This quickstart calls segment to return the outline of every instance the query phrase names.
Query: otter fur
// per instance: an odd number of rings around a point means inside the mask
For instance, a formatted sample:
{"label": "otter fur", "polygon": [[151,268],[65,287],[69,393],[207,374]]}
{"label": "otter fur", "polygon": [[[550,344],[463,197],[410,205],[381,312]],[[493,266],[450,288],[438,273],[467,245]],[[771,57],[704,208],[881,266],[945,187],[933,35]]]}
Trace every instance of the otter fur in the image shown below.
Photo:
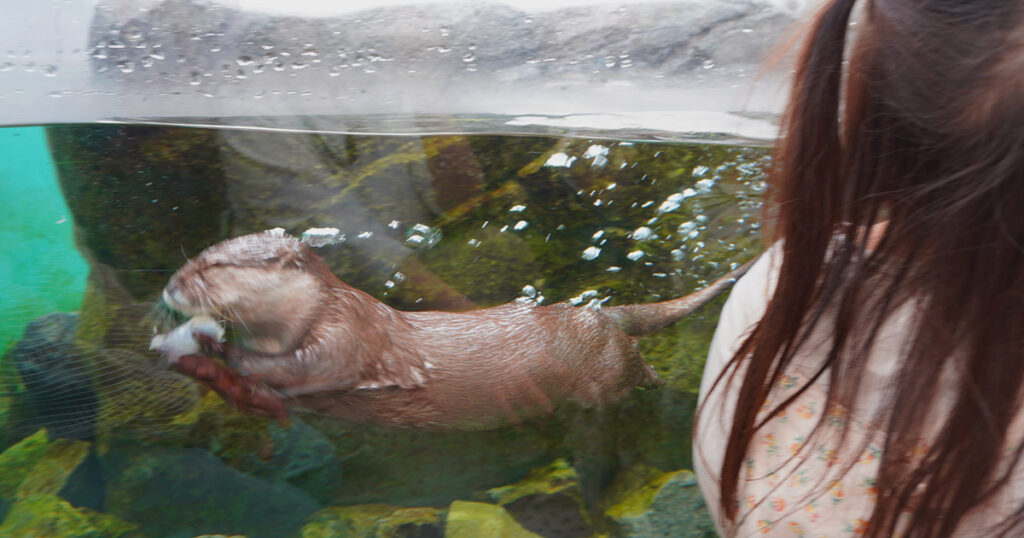
{"label": "otter fur", "polygon": [[[593,407],[619,400],[635,387],[657,387],[662,381],[640,355],[634,338],[680,319],[718,295],[746,270],[746,265],[690,296],[659,303],[599,308],[579,308],[564,304],[543,306],[514,303],[467,312],[402,312],[339,280],[309,246],[283,233],[265,232],[233,238],[211,246],[174,274],[162,293],[167,305],[189,316],[210,315],[230,323],[240,342],[234,345],[212,346],[223,351],[230,368],[198,355],[181,358],[178,369],[209,384],[243,410],[282,418],[283,406],[254,403],[277,400],[355,422],[425,430],[478,430],[494,428],[550,411],[567,401]],[[247,379],[244,390],[234,385]]]}

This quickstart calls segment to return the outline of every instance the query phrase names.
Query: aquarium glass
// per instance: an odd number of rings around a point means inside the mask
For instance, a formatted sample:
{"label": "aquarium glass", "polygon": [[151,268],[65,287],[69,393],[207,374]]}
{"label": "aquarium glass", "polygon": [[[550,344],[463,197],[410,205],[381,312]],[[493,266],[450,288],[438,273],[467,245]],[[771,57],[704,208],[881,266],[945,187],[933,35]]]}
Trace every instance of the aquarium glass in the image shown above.
{"label": "aquarium glass", "polygon": [[[682,320],[640,337],[622,337],[625,347],[568,368],[584,379],[638,350],[662,383],[625,388],[599,406],[550,388],[562,371],[540,368],[536,382],[509,389],[530,396],[530,410],[512,405],[485,427],[339,416],[328,406],[350,393],[388,395],[429,386],[438,369],[426,365],[412,387],[388,382],[354,387],[337,375],[317,374],[305,399],[255,375],[207,342],[198,352],[212,369],[181,374],[153,344],[191,318],[168,305],[176,290],[164,288],[176,271],[218,242],[262,231],[301,239],[310,256],[375,308],[412,327],[434,313],[516,309],[515,319],[612,319],[615,306],[657,303],[693,293],[757,256],[763,248],[761,208],[778,110],[777,79],[761,90],[753,81],[768,49],[801,12],[802,2],[755,2],[393,3],[311,12],[311,7],[168,0],[161,2],[53,2],[21,6],[25,22],[0,40],[0,204],[4,218],[0,264],[0,536],[192,537],[201,535],[470,537],[715,536],[693,476],[690,438],[703,362],[726,292]],[[480,323],[449,331],[452,343],[473,340],[487,357],[502,356],[504,370],[468,360],[460,372],[498,379],[519,369],[524,341],[582,348],[622,328],[611,324],[587,337],[565,330],[536,335],[543,322],[489,341]],[[225,324],[228,348],[256,348],[256,337],[295,329],[303,342],[308,321],[296,321],[306,293],[295,276],[249,296],[288,298],[267,325]],[[287,412],[268,417],[231,404],[224,395],[236,386],[270,391]],[[396,325],[368,325],[352,331],[343,359],[366,342],[388,354]],[[301,272],[318,263],[267,256],[259,264],[239,257],[219,260],[217,267]],[[220,324],[239,312],[213,309]]]}

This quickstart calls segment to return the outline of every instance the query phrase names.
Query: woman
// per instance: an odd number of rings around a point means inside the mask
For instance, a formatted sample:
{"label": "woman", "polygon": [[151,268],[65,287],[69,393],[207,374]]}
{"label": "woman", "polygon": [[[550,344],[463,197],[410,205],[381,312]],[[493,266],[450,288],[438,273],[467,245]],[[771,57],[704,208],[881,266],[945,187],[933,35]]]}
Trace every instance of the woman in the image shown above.
{"label": "woman", "polygon": [[695,468],[719,530],[724,536],[1024,536],[1024,413],[1019,413],[1024,382],[1024,2],[1003,0],[869,0],[857,5],[857,25],[850,24],[855,1],[835,0],[822,7],[799,63],[770,182],[774,245],[734,290],[724,310],[706,368],[695,438]]}

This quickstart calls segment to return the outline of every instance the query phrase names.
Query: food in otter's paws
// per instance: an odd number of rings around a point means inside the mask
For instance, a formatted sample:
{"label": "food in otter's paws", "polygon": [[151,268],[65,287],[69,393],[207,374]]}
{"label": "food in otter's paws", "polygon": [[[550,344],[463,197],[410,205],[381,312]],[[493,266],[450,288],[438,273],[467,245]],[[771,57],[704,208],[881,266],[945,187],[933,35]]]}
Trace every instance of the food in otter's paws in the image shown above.
{"label": "food in otter's paws", "polygon": [[196,340],[195,335],[200,334],[205,335],[218,342],[223,342],[225,330],[215,319],[206,315],[197,315],[167,333],[155,334],[151,341],[149,350],[158,350],[171,364],[175,364],[180,357],[200,353],[201,349],[200,343]]}

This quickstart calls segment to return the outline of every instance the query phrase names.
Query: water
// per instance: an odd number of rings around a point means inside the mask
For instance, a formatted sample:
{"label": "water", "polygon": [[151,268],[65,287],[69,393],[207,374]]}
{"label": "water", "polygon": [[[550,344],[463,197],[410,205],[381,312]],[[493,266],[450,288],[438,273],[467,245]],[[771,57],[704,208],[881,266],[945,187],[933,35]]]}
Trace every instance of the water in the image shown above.
{"label": "water", "polygon": [[55,125],[1,129],[5,252],[0,261],[6,292],[0,305],[0,339],[6,350],[0,369],[0,506],[2,535],[26,535],[59,521],[57,536],[190,536],[211,533],[275,536],[475,536],[483,524],[517,525],[541,536],[646,535],[701,536],[711,531],[688,473],[695,392],[721,300],[672,327],[640,340],[642,354],[667,383],[657,390],[635,390],[620,402],[600,409],[560,408],[549,416],[491,431],[443,433],[404,431],[354,424],[296,409],[289,427],[240,413],[190,379],[172,372],[147,346],[155,328],[166,330],[172,322],[156,304],[167,278],[188,258],[221,239],[277,227],[297,236],[305,232],[340,279],[402,310],[481,308],[518,300],[544,305],[568,300],[581,307],[658,301],[693,291],[760,252],[760,208],[766,152],[761,148],[605,139],[481,135],[381,136],[139,125]]}

